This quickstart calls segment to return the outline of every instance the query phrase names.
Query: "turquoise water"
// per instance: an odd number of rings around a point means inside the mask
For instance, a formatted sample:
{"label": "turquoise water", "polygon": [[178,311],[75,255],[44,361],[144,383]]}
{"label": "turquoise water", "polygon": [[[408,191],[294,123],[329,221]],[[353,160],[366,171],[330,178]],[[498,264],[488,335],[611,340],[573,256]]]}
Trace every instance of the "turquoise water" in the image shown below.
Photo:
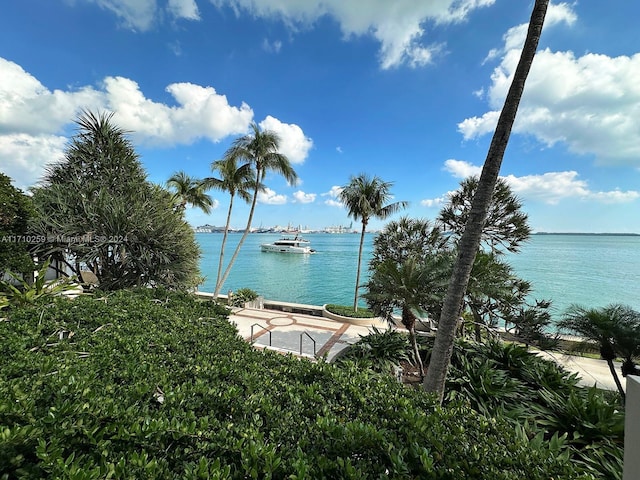
{"label": "turquoise water", "polygon": [[[589,307],[598,307],[613,303],[625,303],[640,311],[640,236],[570,235],[534,235],[519,253],[506,257],[518,275],[533,284],[533,298],[553,300],[554,317],[559,315],[573,302]],[[291,255],[260,252],[259,244],[271,242],[279,238],[277,234],[249,234],[222,290],[222,294],[242,288],[251,288],[267,299],[316,305],[331,303],[350,305],[353,300],[359,241],[359,234],[306,234],[317,254],[310,255]],[[211,292],[214,288],[221,238],[221,234],[198,233],[196,238],[202,248],[201,271],[208,278],[199,290]],[[362,281],[367,279],[366,267],[371,254],[373,234],[366,234],[364,247]],[[242,234],[231,234],[225,254],[227,262]]]}

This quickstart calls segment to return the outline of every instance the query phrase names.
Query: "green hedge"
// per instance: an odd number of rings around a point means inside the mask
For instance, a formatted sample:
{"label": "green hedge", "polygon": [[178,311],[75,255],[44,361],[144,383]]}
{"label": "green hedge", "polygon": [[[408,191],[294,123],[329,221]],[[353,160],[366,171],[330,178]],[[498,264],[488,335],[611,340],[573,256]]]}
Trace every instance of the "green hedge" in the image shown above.
{"label": "green hedge", "polygon": [[211,478],[346,479],[350,478],[517,479],[581,478],[578,467],[570,464],[562,439],[543,440],[528,431],[479,414],[456,401],[444,409],[436,408],[428,396],[400,385],[387,376],[321,362],[316,364],[289,356],[253,350],[226,319],[227,308],[208,302],[199,302],[188,296],[147,289],[92,298],[83,297],[10,310],[0,328],[0,478],[67,478],[78,479]]}
{"label": "green hedge", "polygon": [[374,318],[375,314],[370,310],[366,308],[358,308],[358,310],[354,310],[352,306],[346,306],[334,304],[327,304],[325,307],[328,311],[334,314],[343,316],[347,317],[358,318]]}

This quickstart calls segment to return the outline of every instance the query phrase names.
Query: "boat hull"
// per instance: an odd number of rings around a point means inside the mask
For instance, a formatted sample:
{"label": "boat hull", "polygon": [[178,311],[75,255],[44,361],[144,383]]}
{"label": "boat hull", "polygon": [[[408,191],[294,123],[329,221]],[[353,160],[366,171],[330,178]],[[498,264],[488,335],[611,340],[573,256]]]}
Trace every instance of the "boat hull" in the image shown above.
{"label": "boat hull", "polygon": [[301,247],[291,246],[286,246],[270,244],[265,244],[261,245],[261,252],[279,253],[294,254],[311,254],[316,252],[308,246]]}

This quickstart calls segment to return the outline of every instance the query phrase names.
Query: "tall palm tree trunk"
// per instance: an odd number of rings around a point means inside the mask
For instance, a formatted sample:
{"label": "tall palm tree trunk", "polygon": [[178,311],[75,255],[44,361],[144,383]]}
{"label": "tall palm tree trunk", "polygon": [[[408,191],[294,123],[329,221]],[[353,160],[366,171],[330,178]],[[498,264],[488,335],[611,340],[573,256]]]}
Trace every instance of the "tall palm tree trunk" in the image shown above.
{"label": "tall palm tree trunk", "polygon": [[221,289],[220,280],[223,266],[224,252],[229,229],[233,205],[234,196],[233,193],[230,197],[230,202],[222,241],[220,250],[218,270],[217,271],[217,275],[214,292],[215,292],[214,297],[217,297],[220,287]]}
{"label": "tall palm tree trunk", "polygon": [[251,206],[245,230],[237,246],[220,282],[216,287],[216,291],[214,293],[214,297],[217,298],[222,287],[226,281],[233,265],[246,238],[250,230],[258,195],[260,183],[260,179],[262,172],[261,170],[257,170],[256,177],[256,186],[254,192]]}
{"label": "tall palm tree trunk", "polygon": [[357,312],[358,296],[360,279],[361,269],[361,263],[363,248],[366,225],[367,225],[364,220],[362,223],[362,228],[359,247],[357,268],[355,289],[353,309]]}
{"label": "tall palm tree trunk", "polygon": [[622,400],[622,404],[624,405],[626,396],[622,385],[617,374],[613,360],[607,359],[607,364],[609,368],[615,383]]}
{"label": "tall palm tree trunk", "polygon": [[495,130],[483,168],[466,226],[458,247],[458,257],[449,283],[438,326],[438,330],[432,352],[431,359],[423,385],[426,391],[436,393],[441,403],[444,394],[444,387],[452,353],[457,321],[459,317],[463,297],[467,288],[471,271],[480,243],[482,231],[511,131],[524,88],[525,82],[533,61],[543,26],[549,0],[536,0],[532,13],[523,50]]}

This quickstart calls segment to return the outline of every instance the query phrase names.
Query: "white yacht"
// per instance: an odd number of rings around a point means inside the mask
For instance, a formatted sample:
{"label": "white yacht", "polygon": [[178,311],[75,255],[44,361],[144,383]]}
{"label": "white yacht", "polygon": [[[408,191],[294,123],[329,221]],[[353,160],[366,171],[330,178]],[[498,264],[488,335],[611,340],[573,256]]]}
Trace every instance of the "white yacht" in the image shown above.
{"label": "white yacht", "polygon": [[315,250],[311,249],[309,240],[307,240],[297,235],[294,237],[284,237],[271,243],[261,244],[261,251],[264,252],[288,253],[299,254],[310,254],[315,253]]}

